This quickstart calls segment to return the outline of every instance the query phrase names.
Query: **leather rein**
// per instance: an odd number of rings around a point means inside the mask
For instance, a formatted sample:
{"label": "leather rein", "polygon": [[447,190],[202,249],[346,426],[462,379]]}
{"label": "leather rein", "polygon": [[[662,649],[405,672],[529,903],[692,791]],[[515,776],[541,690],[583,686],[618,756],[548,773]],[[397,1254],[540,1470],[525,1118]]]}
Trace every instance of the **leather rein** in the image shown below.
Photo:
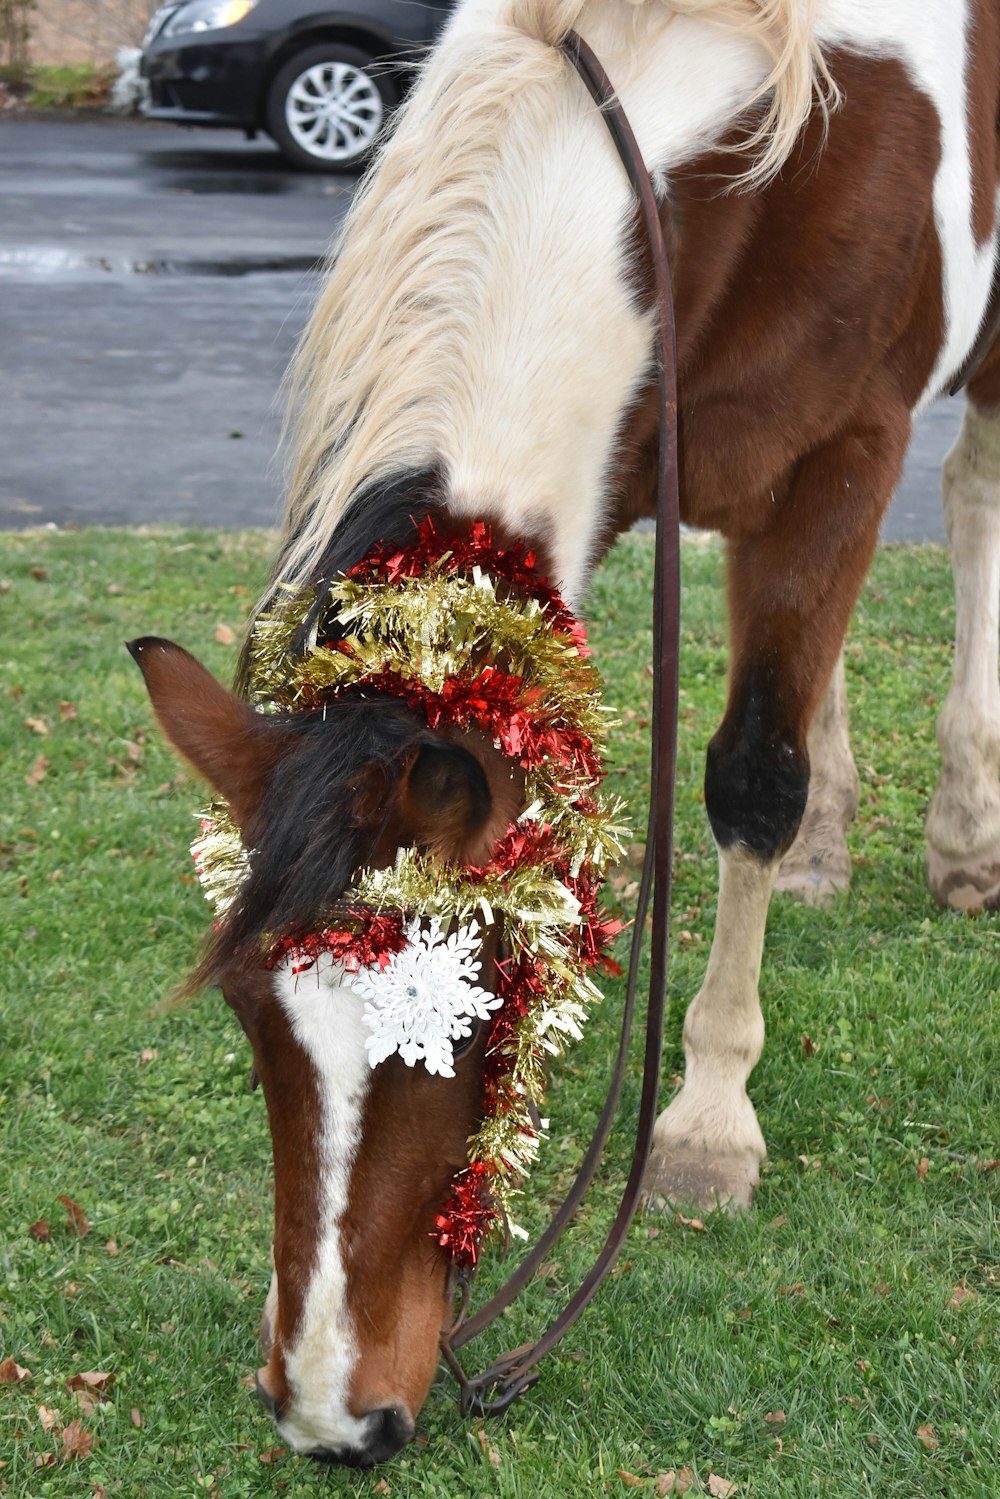
{"label": "leather rein", "polygon": [[[458,1307],[451,1326],[441,1332],[441,1350],[459,1385],[462,1414],[498,1415],[538,1379],[538,1363],[575,1323],[612,1267],[622,1247],[638,1207],[655,1124],[666,995],[677,729],[680,574],[676,367],[676,345],[669,265],[657,201],[633,131],[604,69],[589,46],[572,30],[559,46],[580,75],[606,123],[638,201],[652,268],[658,330],[657,369],[659,427],[653,615],[653,689],[650,800],[645,854],[632,935],[629,971],[618,1048],[608,1093],[592,1139],[572,1187],[546,1229],[503,1287],[473,1315],[468,1312],[471,1272],[455,1272],[452,1287]],[[478,1376],[466,1375],[457,1352],[505,1312],[545,1260],[583,1198],[596,1171],[617,1111],[627,1065],[645,928],[652,892],[652,915],[644,1064],[638,1121],[630,1169],[621,1202],[602,1249],[577,1291],[536,1342],[509,1351]]]}

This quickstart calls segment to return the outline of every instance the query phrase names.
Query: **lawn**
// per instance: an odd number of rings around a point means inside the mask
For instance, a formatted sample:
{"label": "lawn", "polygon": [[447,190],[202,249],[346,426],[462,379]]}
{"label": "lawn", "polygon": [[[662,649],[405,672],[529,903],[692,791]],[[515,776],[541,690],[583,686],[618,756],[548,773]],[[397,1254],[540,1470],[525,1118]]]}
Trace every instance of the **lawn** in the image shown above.
{"label": "lawn", "polygon": [[[480,1496],[533,1499],[629,1494],[680,1492],[840,1499],[996,1496],[1000,1487],[1000,1348],[998,920],[938,912],[924,891],[921,817],[937,775],[933,720],[947,684],[953,611],[945,554],[934,548],[882,550],[857,612],[846,662],[863,807],[851,834],[855,878],[849,898],[817,912],[783,901],[773,906],[761,985],[769,1040],[751,1085],[771,1155],[753,1214],[685,1222],[672,1213],[638,1221],[615,1274],[531,1393],[497,1423],[463,1422],[447,1379],[434,1386],[411,1449],[373,1475],[328,1469],[288,1454],[248,1388],[269,1267],[269,1146],[262,1097],[246,1092],[249,1049],[217,993],[168,1011],[159,1005],[191,961],[207,916],[186,852],[201,792],[157,737],[138,673],[121,645],[134,634],[170,634],[222,675],[230,672],[242,617],[263,577],[270,540],[257,534],[92,532],[0,536],[0,735],[7,771],[0,813],[0,1354],[31,1374],[0,1388],[0,1494],[20,1499],[126,1496]],[[683,688],[667,1088],[680,1066],[680,1015],[705,966],[715,908],[715,861],[700,794],[705,743],[721,711],[726,675],[718,551],[685,548]],[[641,827],[648,742],[649,539],[628,537],[597,575],[590,604],[594,643],[621,718],[611,772]],[[520,1219],[535,1229],[570,1174],[598,1105],[620,995],[609,985],[606,1004],[552,1083],[552,1135]],[[635,1068],[596,1196],[517,1309],[477,1353],[482,1360],[535,1334],[595,1249],[623,1176],[638,1088]],[[115,1375],[102,1389],[68,1390],[66,1380],[93,1371]],[[628,866],[614,878],[613,896],[628,905],[636,875]]]}

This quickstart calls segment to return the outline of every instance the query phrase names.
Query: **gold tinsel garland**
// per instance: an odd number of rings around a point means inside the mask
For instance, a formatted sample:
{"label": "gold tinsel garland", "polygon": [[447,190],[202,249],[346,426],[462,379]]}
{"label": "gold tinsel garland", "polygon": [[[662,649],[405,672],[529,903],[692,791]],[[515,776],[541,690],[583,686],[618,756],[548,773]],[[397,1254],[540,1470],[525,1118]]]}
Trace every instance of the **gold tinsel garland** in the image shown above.
{"label": "gold tinsel garland", "polygon": [[[517,1023],[515,1052],[507,1069],[504,1110],[487,1116],[469,1142],[469,1164],[488,1163],[494,1194],[505,1213],[537,1149],[538,1133],[531,1120],[546,1092],[542,1055],[558,1053],[565,1037],[579,1037],[581,1024],[600,993],[589,974],[597,959],[582,952],[578,934],[586,920],[600,925],[593,910],[585,915],[572,888],[581,872],[596,887],[626,837],[620,802],[603,798],[600,787],[605,731],[611,722],[580,626],[565,627],[568,613],[554,594],[555,610],[536,597],[523,597],[480,565],[465,577],[448,570],[447,552],[415,576],[336,579],[316,621],[314,592],[286,589],[254,625],[251,674],[252,697],[261,712],[317,710],[348,689],[396,678],[438,711],[439,699],[458,683],[478,681],[485,669],[517,683],[512,712],[554,749],[525,760],[527,807],[509,833],[551,837],[570,884],[547,863],[524,861],[501,869],[446,866],[415,849],[400,849],[392,867],[361,870],[337,906],[405,913],[499,926],[513,958],[542,966],[547,992]],[[252,860],[224,803],[213,803],[192,850],[203,886],[219,920],[235,900]],[[497,744],[510,752],[510,720],[498,718]],[[476,711],[469,709],[445,721],[476,722]]]}

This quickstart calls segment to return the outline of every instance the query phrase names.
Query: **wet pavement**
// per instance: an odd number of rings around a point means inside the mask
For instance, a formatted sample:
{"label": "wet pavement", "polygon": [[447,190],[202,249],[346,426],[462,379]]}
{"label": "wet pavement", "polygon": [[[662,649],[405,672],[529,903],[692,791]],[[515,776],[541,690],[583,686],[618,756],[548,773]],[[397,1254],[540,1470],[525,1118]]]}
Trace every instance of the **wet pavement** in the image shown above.
{"label": "wet pavement", "polygon": [[[280,510],[280,470],[274,458],[280,425],[280,382],[315,295],[315,271],[351,199],[356,176],[313,177],[290,171],[267,139],[247,143],[237,134],[104,119],[4,119],[0,120],[0,494],[0,527],[102,523],[202,523],[230,527],[273,525]],[[961,422],[961,399],[938,402],[922,417],[883,533],[891,540],[943,540],[938,470]]]}

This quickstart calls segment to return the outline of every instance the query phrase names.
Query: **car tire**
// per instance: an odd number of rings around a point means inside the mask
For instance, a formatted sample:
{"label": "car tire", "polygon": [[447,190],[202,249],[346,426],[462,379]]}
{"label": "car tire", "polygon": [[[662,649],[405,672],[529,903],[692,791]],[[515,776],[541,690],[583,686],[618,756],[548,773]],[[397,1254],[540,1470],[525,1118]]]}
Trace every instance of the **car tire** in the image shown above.
{"label": "car tire", "polygon": [[399,103],[399,89],[384,65],[363,51],[335,41],[315,45],[291,57],[276,74],[267,93],[266,127],[288,161],[300,169],[318,172],[344,171],[364,164],[385,121]]}

